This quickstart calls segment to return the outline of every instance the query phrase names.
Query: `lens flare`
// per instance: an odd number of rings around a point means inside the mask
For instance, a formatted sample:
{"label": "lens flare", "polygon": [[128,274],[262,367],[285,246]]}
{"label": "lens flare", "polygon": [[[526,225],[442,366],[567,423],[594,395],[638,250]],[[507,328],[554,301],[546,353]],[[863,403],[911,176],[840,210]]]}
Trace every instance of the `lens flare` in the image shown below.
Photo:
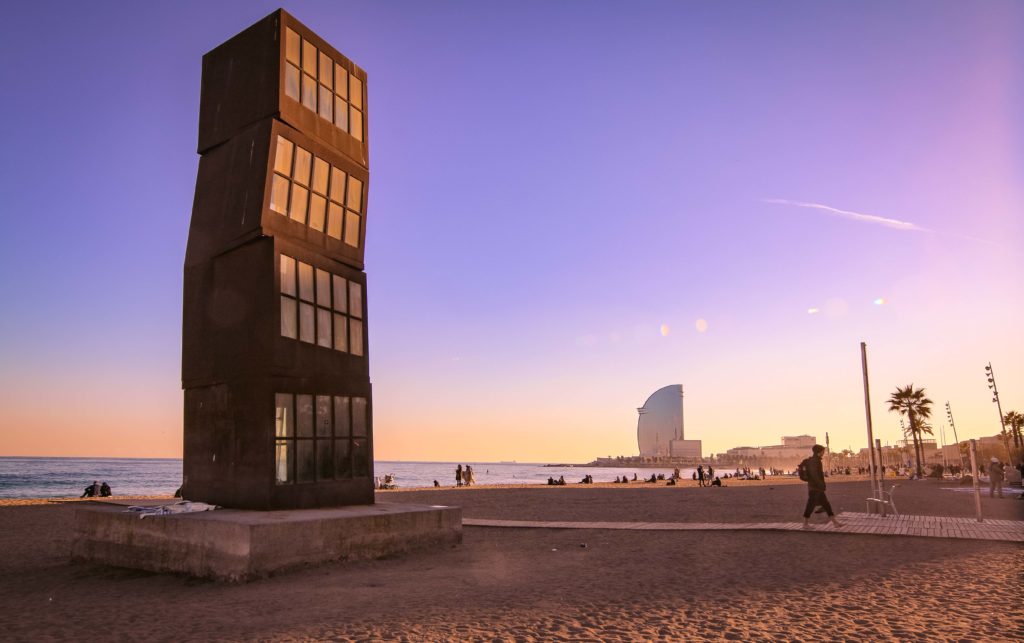
{"label": "lens flare", "polygon": [[669,334],[670,330],[668,325],[663,323],[660,327],[660,332],[663,337],[667,337]]}
{"label": "lens flare", "polygon": [[885,305],[887,302],[885,298],[878,297],[880,298],[876,298],[873,302],[875,305],[880,306]]}
{"label": "lens flare", "polygon": [[820,313],[820,309],[816,307],[811,307],[807,309],[807,313],[812,315]]}
{"label": "lens flare", "polygon": [[704,318],[699,318],[695,323],[695,327],[698,333],[705,333],[708,329],[708,323]]}

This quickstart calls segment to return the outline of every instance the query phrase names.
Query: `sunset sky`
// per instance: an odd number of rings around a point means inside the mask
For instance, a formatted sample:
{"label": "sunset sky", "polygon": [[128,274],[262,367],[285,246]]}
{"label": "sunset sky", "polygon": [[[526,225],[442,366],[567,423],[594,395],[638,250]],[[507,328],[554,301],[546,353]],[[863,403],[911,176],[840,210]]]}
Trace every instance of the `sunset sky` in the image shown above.
{"label": "sunset sky", "polygon": [[[936,438],[951,402],[960,439],[992,435],[1000,429],[982,369],[992,362],[1005,411],[1024,411],[1024,5],[1018,2],[291,2],[285,8],[367,71],[370,168],[366,252],[376,459],[581,462],[605,455],[636,455],[636,411],[658,387],[679,383],[685,388],[685,437],[702,440],[705,455],[735,446],[776,444],[783,435],[811,434],[839,449],[866,445],[859,343],[868,343],[875,435],[890,444],[901,437],[898,420],[883,403],[897,385],[924,386],[933,401]],[[0,455],[180,457],[182,440],[181,341],[182,269],[199,157],[196,152],[201,55],[277,8],[277,3],[246,1],[162,3],[18,3],[7,8],[0,32],[4,97],[0,255]]]}

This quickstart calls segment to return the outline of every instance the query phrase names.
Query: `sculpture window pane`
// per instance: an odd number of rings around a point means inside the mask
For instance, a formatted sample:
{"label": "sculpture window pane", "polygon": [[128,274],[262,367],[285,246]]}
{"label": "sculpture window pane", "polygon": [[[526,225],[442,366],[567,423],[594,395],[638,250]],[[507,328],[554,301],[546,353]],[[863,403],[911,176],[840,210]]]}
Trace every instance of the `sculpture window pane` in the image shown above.
{"label": "sculpture window pane", "polygon": [[280,255],[280,273],[281,293],[295,297],[296,293],[296,261],[292,258],[285,255]]}
{"label": "sculpture window pane", "polygon": [[318,53],[314,45],[308,41],[303,41],[302,46],[302,67],[303,71],[310,75],[315,77],[317,72],[317,65]]}
{"label": "sculpture window pane", "polygon": [[326,309],[317,307],[317,344],[323,347],[332,348],[332,319],[331,312]]}
{"label": "sculpture window pane", "polygon": [[352,136],[361,142],[363,139],[363,117],[362,113],[354,108],[350,108],[349,119],[350,121],[349,126],[349,130]]}
{"label": "sculpture window pane", "polygon": [[348,94],[348,72],[341,65],[335,64],[335,90],[339,97],[347,100]]}
{"label": "sculpture window pane", "polygon": [[330,198],[337,203],[344,203],[346,173],[339,169],[332,166],[331,171]]}
{"label": "sculpture window pane", "polygon": [[319,71],[318,78],[321,84],[325,85],[329,89],[333,87],[332,77],[333,62],[327,55],[321,52],[319,55]]}
{"label": "sculpture window pane", "polygon": [[367,399],[362,397],[351,397],[352,415],[352,432],[353,436],[360,437],[367,435]]}
{"label": "sculpture window pane", "polygon": [[301,40],[298,34],[289,28],[286,28],[285,39],[286,60],[296,65],[300,65],[300,54]]}
{"label": "sculpture window pane", "polygon": [[340,129],[347,132],[348,130],[348,105],[340,98],[336,97],[335,100],[334,115],[335,125]]}
{"label": "sculpture window pane", "polygon": [[297,464],[296,479],[297,482],[311,482],[315,480],[314,459],[314,440],[296,440],[296,447]]}
{"label": "sculpture window pane", "polygon": [[361,181],[353,176],[349,176],[348,191],[346,205],[348,208],[357,212],[361,212],[362,194],[363,185]]}
{"label": "sculpture window pane", "polygon": [[297,322],[297,302],[292,298],[285,296],[281,296],[281,335],[293,339],[297,339],[298,335]]}
{"label": "sculpture window pane", "polygon": [[300,394],[296,396],[296,436],[301,438],[304,437],[312,437],[313,433],[314,415],[313,396],[308,394]]}
{"label": "sculpture window pane", "polygon": [[333,202],[329,204],[328,213],[327,234],[331,237],[340,240],[344,213],[343,209],[337,204]]}
{"label": "sculpture window pane", "polygon": [[316,395],[316,437],[331,437],[332,396],[320,395]]}
{"label": "sculpture window pane", "polygon": [[363,349],[363,326],[362,321],[355,319],[350,319],[350,354],[357,356],[362,356],[364,352]]}
{"label": "sculpture window pane", "polygon": [[331,277],[330,273],[316,268],[316,302],[318,306],[330,308],[331,302],[331,287],[330,283]]}
{"label": "sculpture window pane", "polygon": [[300,73],[298,67],[291,64],[285,64],[285,92],[287,96],[297,101],[300,101]]}
{"label": "sculpture window pane", "polygon": [[276,408],[275,436],[279,438],[286,437],[292,437],[294,431],[293,427],[294,421],[293,398],[292,394],[279,394],[275,397]]}
{"label": "sculpture window pane", "polygon": [[331,167],[327,162],[320,158],[315,158],[313,165],[313,174],[312,189],[319,194],[328,195],[327,185]]}
{"label": "sculpture window pane", "polygon": [[314,78],[306,74],[302,74],[302,104],[313,112],[317,112],[317,84]]}
{"label": "sculpture window pane", "polygon": [[290,141],[278,135],[277,140],[274,170],[286,176],[290,176],[294,149],[294,144]]}
{"label": "sculpture window pane", "polygon": [[324,231],[325,219],[326,201],[323,197],[313,193],[310,198],[309,215],[309,226],[318,231]]}
{"label": "sculpture window pane", "polygon": [[299,286],[299,295],[302,300],[314,302],[313,268],[311,265],[300,261],[298,262]]}
{"label": "sculpture window pane", "polygon": [[348,352],[348,317],[336,312],[334,315],[334,349],[343,352]]}
{"label": "sculpture window pane", "polygon": [[329,122],[333,122],[333,95],[330,90],[330,89],[321,85],[319,89],[319,112],[320,116]]}
{"label": "sculpture window pane", "polygon": [[361,109],[363,105],[362,96],[362,81],[354,75],[349,75],[349,100],[355,108]]}
{"label": "sculpture window pane", "polygon": [[334,471],[335,465],[332,450],[332,440],[328,439],[317,439],[316,445],[317,479],[322,480],[334,479]]}
{"label": "sculpture window pane", "polygon": [[314,308],[311,304],[300,303],[299,318],[299,339],[304,342],[311,343],[315,343],[314,316]]}
{"label": "sculpture window pane", "polygon": [[354,247],[359,247],[359,240],[361,217],[353,212],[349,211],[346,216],[345,234],[344,239],[345,243]]}
{"label": "sculpture window pane", "polygon": [[350,440],[335,440],[334,456],[335,472],[336,477],[342,479],[352,478],[352,471],[350,447]]}
{"label": "sculpture window pane", "polygon": [[346,438],[350,436],[351,432],[350,409],[350,398],[346,397],[334,396],[335,408],[334,436],[338,438]]}
{"label": "sculpture window pane", "polygon": [[308,186],[309,182],[312,158],[311,152],[299,146],[295,147],[295,155],[294,172],[292,177],[295,181],[304,186]]}
{"label": "sculpture window pane", "polygon": [[361,285],[354,282],[349,290],[349,303],[348,307],[349,315],[355,317],[360,318],[363,316],[362,311],[362,292]]}
{"label": "sculpture window pane", "polygon": [[289,211],[290,218],[300,223],[305,224],[308,198],[308,191],[304,188],[297,185],[292,185]]}
{"label": "sculpture window pane", "polygon": [[271,209],[281,214],[287,214],[288,191],[290,183],[287,179],[279,175],[275,174],[272,181],[272,185],[270,205]]}
{"label": "sculpture window pane", "polygon": [[343,278],[336,275],[332,277],[333,281],[333,294],[334,310],[344,313],[347,311],[347,281]]}
{"label": "sculpture window pane", "polygon": [[278,484],[293,482],[295,478],[294,471],[294,463],[291,454],[290,445],[294,444],[294,441],[282,441],[275,441],[275,479]]}

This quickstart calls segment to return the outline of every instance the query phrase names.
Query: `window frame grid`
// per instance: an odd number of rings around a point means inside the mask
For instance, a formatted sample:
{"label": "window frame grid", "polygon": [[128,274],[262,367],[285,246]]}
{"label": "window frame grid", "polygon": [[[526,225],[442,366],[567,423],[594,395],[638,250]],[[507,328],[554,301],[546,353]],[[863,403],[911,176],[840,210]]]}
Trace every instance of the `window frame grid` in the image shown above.
{"label": "window frame grid", "polygon": [[[366,116],[364,79],[354,74],[352,69],[340,62],[289,26],[284,25],[285,33],[282,39],[282,67],[284,75],[285,95],[294,100],[304,108],[313,112],[317,117],[330,123],[336,128],[352,136],[362,143],[365,139]],[[292,96],[287,89],[290,68],[298,72],[297,96]],[[292,36],[298,40],[298,60],[294,61],[289,58],[288,44]],[[312,108],[307,102],[305,95],[305,76],[313,80]],[[312,49],[313,63],[313,75],[307,71],[307,49]],[[327,78],[322,77],[321,57],[328,61]],[[344,83],[338,83],[338,69],[344,70]],[[344,117],[339,116],[338,101],[344,106]],[[331,111],[331,118],[325,118],[323,111]],[[329,96],[321,96],[321,88],[326,89]],[[326,110],[321,106],[324,102],[330,103]]]}
{"label": "window frame grid", "polygon": [[[274,424],[271,437],[274,453],[273,469],[275,486],[301,485],[335,481],[347,481],[369,477],[370,461],[369,398],[357,395],[331,395],[315,393],[299,393],[290,392],[274,394]],[[277,435],[277,421],[280,398],[287,397],[287,417],[297,424],[297,398],[301,395],[309,395],[313,401],[312,435],[299,438],[296,426],[292,424],[290,433],[282,437]],[[312,455],[310,479],[300,479],[300,464],[298,456],[300,443],[310,446]],[[326,416],[330,430],[323,435],[319,434],[318,398],[329,398],[329,407]],[[282,480],[279,475],[281,466],[278,450],[283,444],[286,459],[285,471],[291,473],[291,479]],[[365,435],[355,435],[356,408],[362,409],[363,416],[360,423],[365,429]],[[344,406],[347,429],[345,433],[339,433],[339,410]],[[336,451],[339,443],[347,444],[346,462],[340,463]],[[367,452],[367,461],[365,469],[356,462],[357,451],[361,452],[364,448]],[[330,460],[330,475],[323,475],[321,455],[325,453],[324,460]]]}
{"label": "window frame grid", "polygon": [[[288,219],[356,249],[361,248],[365,219],[365,207],[366,185],[365,181],[294,141],[278,133],[273,144],[273,152],[270,156],[274,160],[270,175],[270,182],[267,209]],[[295,177],[301,151],[309,156],[309,179],[305,185]],[[287,175],[278,168],[277,157],[283,141],[292,147]],[[305,190],[304,210],[301,220],[294,216],[293,205],[297,189]],[[318,160],[326,166],[326,183],[323,193],[315,187],[316,168]],[[324,200],[321,228],[313,225],[313,203],[316,196]],[[280,195],[283,211],[275,208],[275,182],[278,177],[287,183],[287,189]],[[332,205],[336,206],[336,215],[341,217],[337,237],[332,232],[332,224],[336,221],[331,213]],[[357,203],[348,203],[358,182],[359,188]],[[335,198],[335,181],[340,178],[344,184],[339,191],[338,199]],[[357,221],[353,235],[349,234],[349,223],[354,217]]]}
{"label": "window frame grid", "polygon": [[[279,306],[279,337],[293,340],[360,358],[365,357],[365,296],[363,284],[357,281],[321,268],[281,252],[277,256],[277,262]],[[311,305],[313,312],[311,342],[303,339],[302,324],[302,304]],[[295,316],[292,321],[295,332],[295,337],[284,334],[285,309],[281,299],[287,299],[294,303]],[[301,282],[302,265],[309,266],[312,273],[312,301],[303,298]],[[344,317],[346,345],[344,349],[338,348],[335,338],[335,316]],[[330,345],[320,344],[320,309],[327,312]],[[294,263],[291,277],[293,294],[285,293],[283,268],[286,259]],[[344,281],[345,302],[337,302],[335,295],[335,280]],[[318,272],[326,275],[325,296],[320,293],[321,285]],[[353,320],[359,325],[359,343],[354,342]],[[353,312],[352,299],[354,295],[359,299],[358,315]],[[358,352],[353,350],[353,346],[358,346]]]}

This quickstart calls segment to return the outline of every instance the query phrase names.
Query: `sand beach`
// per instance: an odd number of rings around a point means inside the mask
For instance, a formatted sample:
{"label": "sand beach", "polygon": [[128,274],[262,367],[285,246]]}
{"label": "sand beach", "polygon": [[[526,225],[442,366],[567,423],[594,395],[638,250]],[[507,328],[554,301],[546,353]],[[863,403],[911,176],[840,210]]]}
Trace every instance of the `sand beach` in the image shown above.
{"label": "sand beach", "polygon": [[[0,505],[0,602],[0,627],[6,640],[409,640],[573,640],[968,640],[1007,641],[1024,639],[1024,548],[1016,543],[811,532],[721,531],[668,532],[465,527],[462,545],[373,561],[330,563],[243,584],[227,584],[70,562],[68,556],[74,503],[16,501]],[[769,481],[714,489],[617,484],[389,491],[378,493],[377,501],[460,505],[466,518],[638,522],[764,522],[798,519],[806,492],[801,484]],[[936,481],[903,482],[895,494],[903,513],[973,517],[973,497]],[[836,511],[862,511],[867,481],[830,482],[829,494]],[[1024,520],[1024,500],[986,498],[982,502],[986,517]]]}

